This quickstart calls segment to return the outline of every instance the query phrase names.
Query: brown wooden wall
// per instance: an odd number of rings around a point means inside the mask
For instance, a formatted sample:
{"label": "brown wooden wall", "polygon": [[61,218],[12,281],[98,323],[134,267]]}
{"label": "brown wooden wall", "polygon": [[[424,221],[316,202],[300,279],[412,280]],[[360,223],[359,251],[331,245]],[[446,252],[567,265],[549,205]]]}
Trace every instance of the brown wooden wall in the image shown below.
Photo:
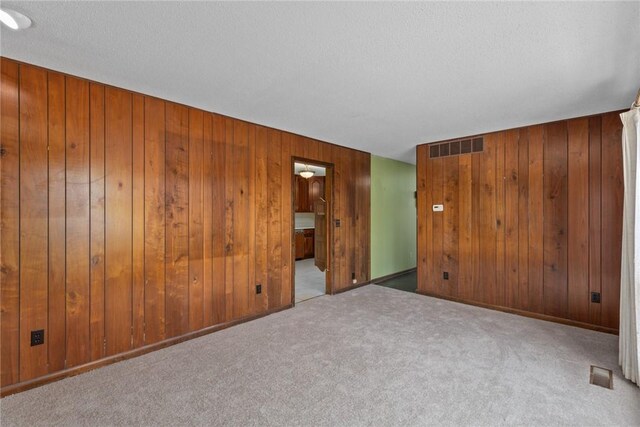
{"label": "brown wooden wall", "polygon": [[[480,153],[429,159],[429,145],[420,145],[417,152],[418,208],[418,292],[493,306],[509,308],[602,327],[613,330],[618,329],[620,257],[622,224],[623,182],[621,142],[621,122],[617,112],[492,133],[484,135],[484,151]],[[590,292],[601,292],[601,303],[590,303]],[[432,212],[432,204],[444,204],[444,212]],[[449,281],[442,278],[445,271],[449,273]]]}
{"label": "brown wooden wall", "polygon": [[[359,283],[369,281],[370,154],[357,151],[215,114],[2,58],[1,63],[1,278],[1,383],[3,387],[135,349],[207,327],[288,306],[292,303],[292,155],[333,164],[335,169],[333,215],[342,225],[334,230],[333,291],[352,286],[352,272]],[[45,329],[45,345],[30,346],[30,331]],[[262,294],[255,294],[256,283],[262,284]]]}

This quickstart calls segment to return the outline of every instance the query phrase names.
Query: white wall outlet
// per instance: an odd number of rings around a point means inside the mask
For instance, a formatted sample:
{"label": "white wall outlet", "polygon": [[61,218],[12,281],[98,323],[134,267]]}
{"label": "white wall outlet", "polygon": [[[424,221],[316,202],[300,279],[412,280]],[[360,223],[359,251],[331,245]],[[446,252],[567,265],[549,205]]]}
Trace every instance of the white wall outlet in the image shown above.
{"label": "white wall outlet", "polygon": [[436,212],[440,212],[444,211],[444,206],[441,204],[435,204],[437,205],[433,205],[433,211]]}

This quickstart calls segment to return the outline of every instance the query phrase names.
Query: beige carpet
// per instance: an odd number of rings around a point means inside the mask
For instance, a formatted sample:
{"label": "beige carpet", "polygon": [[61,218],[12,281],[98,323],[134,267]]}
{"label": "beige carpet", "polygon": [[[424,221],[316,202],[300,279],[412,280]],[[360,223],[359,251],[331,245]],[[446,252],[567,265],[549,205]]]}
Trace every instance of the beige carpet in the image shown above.
{"label": "beige carpet", "polygon": [[[289,310],[169,348],[0,400],[2,426],[63,425],[202,425],[347,426],[370,425],[640,425],[640,389],[623,380],[617,367],[617,337],[610,335],[511,315],[371,285],[341,294],[311,299]],[[588,384],[590,363],[615,369],[614,391]]]}

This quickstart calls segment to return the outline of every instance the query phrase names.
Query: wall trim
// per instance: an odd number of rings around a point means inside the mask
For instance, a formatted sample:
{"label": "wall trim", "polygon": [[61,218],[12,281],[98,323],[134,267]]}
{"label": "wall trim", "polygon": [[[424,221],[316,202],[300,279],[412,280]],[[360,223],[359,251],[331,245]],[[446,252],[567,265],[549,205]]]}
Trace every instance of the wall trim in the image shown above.
{"label": "wall trim", "polygon": [[507,307],[488,304],[464,299],[450,296],[441,295],[418,289],[416,292],[422,295],[464,304],[522,316],[542,320],[596,331],[616,335],[618,335],[618,329],[610,328],[558,317],[522,310]]}
{"label": "wall trim", "polygon": [[151,344],[81,365],[48,374],[40,377],[6,386],[0,389],[0,398],[24,391],[80,374],[102,367],[149,353],[164,348],[168,347],[193,339],[197,338],[234,326],[276,313],[293,307],[292,303],[284,306],[272,309],[259,314],[253,315],[211,326],[175,337],[170,338]]}
{"label": "wall trim", "polygon": [[413,267],[408,269],[397,272],[376,278],[373,279],[369,282],[372,284],[376,284],[389,280],[417,271],[417,267]]}

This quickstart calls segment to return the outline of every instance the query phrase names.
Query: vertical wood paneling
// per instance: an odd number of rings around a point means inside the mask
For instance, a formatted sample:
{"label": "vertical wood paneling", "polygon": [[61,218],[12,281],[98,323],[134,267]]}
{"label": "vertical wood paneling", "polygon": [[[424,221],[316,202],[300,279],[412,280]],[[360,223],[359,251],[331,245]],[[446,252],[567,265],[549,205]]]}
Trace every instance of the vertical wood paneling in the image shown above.
{"label": "vertical wood paneling", "polygon": [[132,265],[132,326],[133,348],[144,345],[145,324],[145,269],[144,265],[145,259],[145,215],[144,210],[145,194],[144,190],[145,184],[145,158],[145,142],[144,138],[145,104],[144,96],[134,93],[132,101]]}
{"label": "vertical wood paneling", "polygon": [[256,164],[255,169],[255,284],[262,284],[262,294],[255,294],[254,305],[254,312],[260,312],[268,308],[267,288],[268,284],[268,262],[269,258],[268,245],[269,211],[268,188],[269,184],[268,169],[268,129],[258,125],[256,130],[255,149],[255,160]]}
{"label": "vertical wood paneling", "polygon": [[309,138],[305,138],[304,144],[306,148],[306,157],[310,159],[313,159],[322,160],[320,157],[320,143],[317,141]]}
{"label": "vertical wood paneling", "polygon": [[256,126],[249,123],[248,134],[248,167],[249,171],[248,176],[248,234],[248,255],[247,259],[248,267],[248,291],[247,314],[255,314],[256,284],[256,251]]}
{"label": "vertical wood paneling", "polygon": [[356,232],[357,221],[356,214],[356,204],[357,198],[355,197],[357,193],[356,182],[357,173],[355,161],[356,153],[350,152],[345,153],[348,157],[348,162],[353,166],[346,168],[346,180],[345,204],[347,211],[347,229],[346,246],[348,275],[347,279],[343,282],[349,285],[354,284],[355,272],[356,268],[356,245],[357,247]]}
{"label": "vertical wood paneling", "polygon": [[340,180],[335,186],[339,192],[340,199],[338,202],[340,206],[340,223],[339,230],[336,229],[336,235],[340,235],[337,242],[339,245],[337,259],[339,260],[338,273],[335,285],[334,290],[338,290],[351,285],[351,276],[348,262],[349,252],[349,210],[347,193],[349,192],[346,182],[350,178],[348,174],[348,169],[344,168],[344,164],[348,162],[344,156],[344,150],[340,147],[334,147],[334,162],[337,168]]}
{"label": "vertical wood paneling", "polygon": [[496,147],[496,195],[495,199],[496,205],[496,218],[495,222],[496,226],[496,279],[495,304],[501,306],[505,306],[505,291],[506,281],[505,258],[505,162],[505,144],[506,132],[500,132],[497,134]]}
{"label": "vertical wood paneling", "polygon": [[105,137],[105,89],[102,85],[90,83],[90,176],[91,180],[90,191],[90,263],[90,321],[91,359],[96,360],[104,357],[105,353],[105,227]]}
{"label": "vertical wood paneling", "polygon": [[334,166],[334,183],[333,188],[334,196],[333,200],[334,212],[334,223],[330,226],[333,230],[333,252],[334,256],[333,269],[333,292],[337,291],[342,286],[343,280],[343,275],[345,263],[344,243],[342,223],[343,219],[343,194],[342,185],[344,178],[342,174],[342,168],[340,152],[340,147],[336,146],[331,146],[331,159]]}
{"label": "vertical wood paneling", "polygon": [[[334,242],[334,231],[333,222],[335,208],[334,197],[334,174],[335,166],[327,167],[327,174],[325,178],[325,197],[328,206],[332,206],[334,209],[328,209],[326,216],[326,228],[327,238],[326,242],[327,248],[327,268],[325,271],[325,288],[328,294],[332,294],[334,287],[334,253],[335,247],[330,243]],[[331,158],[330,159],[331,148],[326,144],[322,144],[320,147],[322,158],[324,162],[330,162]]]}
{"label": "vertical wood paneling", "polygon": [[[596,116],[589,119],[589,292],[601,292],[601,255],[602,240],[601,205],[602,175],[601,170],[601,116]],[[600,324],[601,316],[601,304],[595,303],[590,303],[589,308],[589,322],[595,324]]]}
{"label": "vertical wood paneling", "polygon": [[351,276],[348,267],[347,259],[349,255],[347,250],[349,221],[348,216],[348,208],[346,198],[347,187],[345,182],[349,179],[347,172],[344,168],[344,164],[343,151],[341,147],[334,147],[333,157],[336,168],[335,172],[339,179],[335,186],[336,196],[336,204],[340,206],[339,215],[335,217],[339,219],[339,224],[334,227],[335,232],[336,256],[337,263],[336,264],[334,291],[341,289],[351,284]]}
{"label": "vertical wood paneling", "polygon": [[212,320],[214,324],[223,322],[226,317],[225,263],[226,247],[226,235],[225,214],[226,210],[225,187],[226,177],[225,172],[226,159],[225,155],[226,151],[225,141],[226,135],[225,119],[218,115],[212,115],[213,141],[212,189],[213,193],[212,220],[214,226],[212,231],[213,249],[213,261]]}
{"label": "vertical wood paneling", "polygon": [[621,139],[621,121],[618,113],[609,113],[602,116],[601,133],[602,155],[601,159],[602,185],[601,199],[602,249],[601,269],[602,274],[601,285],[601,321],[602,325],[613,328],[617,328],[619,324],[620,274],[622,236],[622,227],[621,214],[623,207],[624,193]]}
{"label": "vertical wood paneling", "polygon": [[[472,156],[467,155],[458,157],[459,166],[458,169],[458,219],[459,223],[458,262],[458,285],[457,294],[462,298],[473,298],[473,281],[472,258],[471,250],[472,244],[472,212],[473,208],[472,203]],[[431,208],[428,203],[427,209]]]}
{"label": "vertical wood paneling", "polygon": [[[443,279],[443,260],[444,228],[444,217],[443,212],[433,212],[432,223],[433,237],[433,247],[432,251],[433,263],[432,285],[436,292],[441,293],[446,285]],[[443,194],[444,186],[444,165],[445,159],[439,159],[432,162],[432,196],[433,204],[444,204],[444,198]]]}
{"label": "vertical wood paneling", "polygon": [[[47,334],[49,343],[48,355],[49,371],[53,372],[64,368],[69,346],[66,339],[67,329],[67,309],[71,309],[75,318],[70,322],[72,327],[83,327],[78,322],[83,314],[80,310],[85,307],[67,307],[66,286],[67,282],[66,237],[66,204],[67,166],[65,158],[66,143],[65,75],[48,71],[48,107],[49,173],[48,200],[49,218],[48,225],[49,229],[48,262],[49,271],[48,300],[49,313]],[[69,178],[71,183],[75,182],[77,167],[84,169],[85,165],[81,160],[80,164],[69,163]],[[79,281],[80,289],[89,284],[84,282],[81,269],[75,269],[70,273],[81,272],[80,277],[73,278],[74,284]],[[84,201],[77,198],[78,194],[71,193],[69,203],[77,206]],[[77,257],[77,250],[81,248],[85,241],[80,241],[78,245],[68,247]],[[74,100],[66,107],[78,107],[81,102]],[[83,206],[79,208],[78,217],[82,218],[85,210]],[[82,143],[87,145],[80,150],[88,149],[88,143],[82,134]],[[72,350],[69,362],[73,363],[76,354]],[[83,133],[72,130],[71,138]],[[78,224],[73,216],[69,222],[73,224]],[[78,124],[82,127],[85,123],[82,119]],[[79,262],[85,266],[84,258]],[[84,182],[88,186],[88,176]]]}
{"label": "vertical wood paneling", "polygon": [[[542,186],[542,154],[540,150],[539,160],[532,159],[536,163],[529,163],[530,158],[529,133],[527,128],[520,130],[518,134],[516,159],[518,172],[517,195],[517,228],[518,240],[517,255],[518,259],[517,264],[518,273],[516,278],[516,285],[518,289],[518,299],[514,307],[526,310],[529,309],[531,288],[529,281],[530,246],[529,241],[529,224],[536,220],[536,218],[531,218],[529,208],[536,206],[535,200],[529,198],[530,177],[535,180],[536,168],[540,170],[539,180],[540,190]],[[542,223],[542,212],[535,212],[534,215],[539,215],[540,227]],[[542,254],[540,250],[540,274],[542,271]],[[541,194],[539,208],[542,209]],[[530,167],[535,170],[530,174]],[[540,281],[540,291],[543,283]],[[542,307],[541,302],[537,306]],[[539,145],[542,147],[542,140]],[[540,293],[540,301],[542,296]]]}
{"label": "vertical wood paneling", "polygon": [[471,181],[472,193],[472,214],[471,249],[472,280],[473,300],[482,301],[484,297],[484,285],[481,278],[480,269],[481,258],[480,257],[480,226],[479,222],[480,214],[479,210],[480,204],[480,166],[481,154],[474,154],[472,157],[472,177]]}
{"label": "vertical wood paneling", "polygon": [[166,198],[165,187],[165,102],[154,98],[145,97],[144,158],[145,162],[144,171],[144,216],[145,233],[144,258],[145,290],[144,294],[145,302],[145,343],[149,344],[165,339],[165,226],[165,202]]}
{"label": "vertical wood paneling", "polygon": [[357,238],[357,249],[359,254],[356,260],[356,267],[358,283],[366,282],[369,276],[369,269],[370,257],[368,251],[368,241],[370,237],[369,224],[369,215],[362,213],[370,211],[370,192],[365,190],[370,188],[369,178],[370,158],[366,153],[357,152],[359,167],[356,178],[357,184],[357,198],[358,202],[355,213],[358,222],[356,230]]}
{"label": "vertical wood paneling", "polygon": [[[538,313],[573,321],[580,325],[591,324],[612,332],[618,326],[618,313],[623,180],[620,141],[622,128],[617,112],[527,127],[484,135],[484,152],[431,159],[427,156],[429,145],[418,146],[419,229],[419,253],[426,256],[425,267],[419,265],[418,292],[451,297],[463,301]],[[452,270],[452,248],[458,241],[458,288],[441,281],[442,271]],[[444,198],[445,214],[430,212],[429,206]],[[590,292],[601,292],[602,303],[590,302]],[[457,211],[457,230],[448,220],[452,210]],[[450,185],[454,175],[458,177],[457,186]],[[421,190],[421,178],[426,182]]]}
{"label": "vertical wood paneling", "polygon": [[[528,300],[529,310],[538,313],[544,313],[544,300],[543,296],[544,288],[544,250],[543,239],[544,227],[543,222],[544,214],[543,210],[544,202],[544,181],[543,177],[544,159],[544,126],[533,126],[528,129],[528,160],[529,164],[528,173],[529,177],[528,182],[529,186],[528,195],[528,209],[527,213],[529,222],[528,233]],[[521,219],[524,214],[521,208]],[[522,271],[523,263],[519,265]],[[524,245],[520,244],[521,251]]]}
{"label": "vertical wood paneling", "polygon": [[443,265],[442,270],[448,272],[449,276],[449,281],[443,281],[443,287],[442,292],[448,295],[458,295],[458,272],[459,258],[458,251],[459,247],[458,243],[459,239],[459,215],[460,211],[459,202],[459,166],[458,157],[453,156],[445,159],[443,163],[444,169],[444,200],[445,208],[443,214],[443,221],[444,233],[447,237],[443,243],[443,256],[442,254]]}
{"label": "vertical wood paneling", "polygon": [[362,167],[359,178],[361,182],[359,189],[360,194],[362,194],[364,202],[357,213],[362,222],[359,226],[359,231],[361,235],[360,243],[362,251],[362,258],[356,262],[362,270],[362,275],[360,279],[360,283],[368,282],[371,278],[371,246],[370,244],[371,232],[371,157],[370,153],[359,152],[362,160]]}
{"label": "vertical wood paneling", "polygon": [[292,204],[292,177],[293,171],[292,169],[291,138],[285,137],[291,135],[285,133],[282,138],[281,153],[281,181],[282,185],[281,208],[281,231],[282,241],[281,245],[282,251],[281,274],[281,298],[277,305],[287,305],[292,303],[292,274],[293,270],[292,261],[293,260],[292,223],[293,208]]}
{"label": "vertical wood paneling", "polygon": [[66,352],[67,368],[85,363],[91,360],[90,329],[90,161],[90,123],[89,100],[89,83],[83,80],[67,77],[66,82],[66,248]]}
{"label": "vertical wood paneling", "polygon": [[[521,238],[526,241],[520,234],[519,224],[519,217],[520,179],[524,180],[526,175],[520,178],[520,167],[519,156],[520,152],[519,139],[520,135],[518,131],[508,131],[506,135],[505,148],[505,221],[504,225],[505,241],[505,269],[506,273],[505,294],[505,306],[520,308],[519,243]],[[527,162],[523,167],[528,168]]]}
{"label": "vertical wood paneling", "polygon": [[[209,113],[138,94],[2,59],[1,161],[2,285],[1,289],[2,387],[112,356],[209,326],[287,306],[292,303],[292,156],[300,156],[332,164],[333,193],[325,196],[334,205],[329,217],[341,220],[339,229],[332,222],[328,233],[336,236],[330,249],[334,257],[327,279],[336,292],[352,285],[370,280],[370,155],[308,138]],[[45,329],[45,345],[30,347],[31,330]],[[255,293],[255,284],[262,284],[262,294]]]}
{"label": "vertical wood paneling", "polygon": [[130,349],[132,342],[132,194],[132,94],[121,90],[108,87],[105,90],[105,145],[110,148],[105,152],[106,164],[106,190],[105,217],[106,221],[105,256],[105,323],[106,355],[113,355]]}
{"label": "vertical wood paneling", "polygon": [[357,153],[350,153],[350,162],[355,162],[354,167],[349,168],[349,173],[348,190],[352,196],[349,201],[349,214],[351,218],[349,232],[350,247],[349,256],[349,270],[354,278],[358,280],[357,271],[357,259],[359,255],[358,240],[358,218],[357,211],[359,202],[357,186],[359,167],[357,160]]}
{"label": "vertical wood paneling", "polygon": [[589,322],[589,165],[589,124],[588,119],[569,120],[567,129],[568,135],[568,271],[568,314],[569,318],[583,322]]}
{"label": "vertical wood paneling", "polygon": [[200,330],[204,324],[204,289],[203,285],[204,271],[204,245],[203,226],[204,216],[203,205],[204,201],[203,188],[203,160],[204,156],[203,129],[204,116],[201,110],[189,109],[189,146],[188,181],[189,189],[188,193],[189,235],[189,330]]}
{"label": "vertical wood paneling", "polygon": [[248,195],[249,169],[248,128],[247,123],[237,120],[233,120],[233,181],[234,185],[233,200],[233,248],[233,318],[240,318],[246,315],[248,310],[249,285],[248,268],[249,236],[249,199]]}
{"label": "vertical wood paneling", "polygon": [[166,137],[165,216],[166,220],[165,237],[165,309],[166,313],[165,322],[165,332],[167,337],[172,337],[184,334],[189,330],[189,214],[188,206],[189,200],[189,113],[187,107],[167,102],[165,106],[166,132]]}
{"label": "vertical wood paneling", "polygon": [[479,279],[483,285],[483,302],[490,304],[497,304],[497,284],[496,275],[497,271],[496,260],[496,237],[497,233],[496,218],[496,160],[497,136],[493,134],[486,137],[484,141],[484,152],[479,156],[480,160],[479,181],[480,191],[478,210],[479,220],[479,248],[480,252]]}
{"label": "vertical wood paneling", "polygon": [[234,259],[235,255],[234,228],[234,213],[235,209],[234,200],[235,193],[234,156],[235,147],[234,138],[234,121],[229,118],[225,118],[225,156],[226,160],[224,164],[225,170],[225,274],[225,320],[232,320],[234,313]]}
{"label": "vertical wood paneling", "polygon": [[435,291],[437,285],[436,281],[435,264],[434,248],[433,244],[434,240],[433,233],[434,213],[432,209],[432,205],[437,203],[434,199],[433,189],[434,167],[434,163],[429,161],[429,167],[427,168],[426,175],[427,188],[426,193],[427,200],[426,213],[426,236],[427,240],[426,245],[426,254],[428,266],[426,271],[427,281],[425,285],[425,290]]}
{"label": "vertical wood paneling", "polygon": [[560,317],[566,317],[568,308],[567,269],[568,258],[567,247],[568,207],[567,132],[566,122],[558,122],[545,125],[544,152],[544,261],[544,314]]}
{"label": "vertical wood paneling", "polygon": [[[19,83],[20,89],[20,195],[20,367],[20,380],[23,381],[38,377],[48,372],[48,295],[48,204],[46,195],[48,191],[48,172],[47,71],[38,68],[21,66]],[[45,341],[43,345],[30,346],[31,331],[45,329]]]}
{"label": "vertical wood paneling", "polygon": [[269,223],[267,233],[267,241],[268,251],[270,255],[270,262],[268,266],[268,282],[267,287],[268,307],[271,309],[280,306],[282,283],[282,278],[280,270],[278,266],[282,265],[282,230],[283,226],[282,221],[282,185],[281,132],[269,128],[268,135],[267,166],[268,186],[267,198]]}
{"label": "vertical wood paneling", "polygon": [[20,168],[19,111],[19,67],[17,63],[0,58],[0,162],[0,228],[2,235],[0,242],[0,276],[2,283],[0,290],[0,339],[2,343],[0,354],[0,385],[4,386],[19,382],[20,338],[20,266],[19,262],[20,242],[19,221],[20,207],[19,188],[20,184],[19,173]]}
{"label": "vertical wood paneling", "polygon": [[203,176],[202,183],[203,205],[203,223],[202,225],[203,237],[203,320],[204,326],[208,326],[213,325],[213,241],[214,228],[220,226],[219,222],[214,224],[213,200],[214,196],[213,191],[213,142],[214,138],[212,114],[205,113],[203,117]]}

